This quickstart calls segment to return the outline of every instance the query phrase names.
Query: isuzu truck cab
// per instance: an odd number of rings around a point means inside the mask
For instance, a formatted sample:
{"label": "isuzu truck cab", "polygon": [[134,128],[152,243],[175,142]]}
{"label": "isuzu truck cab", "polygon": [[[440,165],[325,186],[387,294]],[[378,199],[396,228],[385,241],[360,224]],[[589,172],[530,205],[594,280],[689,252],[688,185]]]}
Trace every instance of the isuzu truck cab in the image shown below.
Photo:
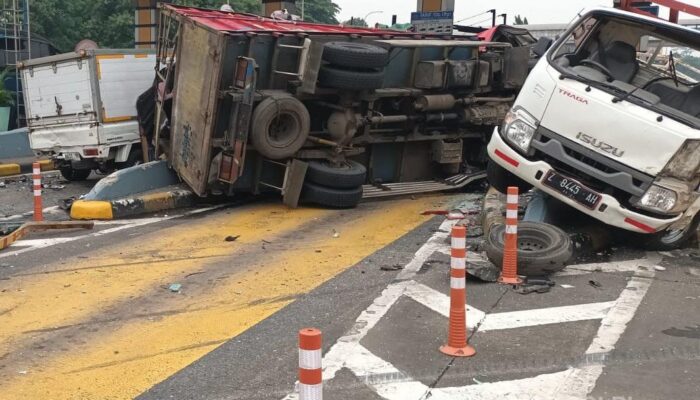
{"label": "isuzu truck cab", "polygon": [[700,219],[700,84],[700,32],[661,20],[613,9],[595,9],[586,13],[559,38],[532,71],[505,121],[494,133],[488,146],[490,183],[502,192],[511,184],[526,190],[534,187],[580,211],[612,226],[638,233],[646,248],[669,249],[681,247],[696,233]]}

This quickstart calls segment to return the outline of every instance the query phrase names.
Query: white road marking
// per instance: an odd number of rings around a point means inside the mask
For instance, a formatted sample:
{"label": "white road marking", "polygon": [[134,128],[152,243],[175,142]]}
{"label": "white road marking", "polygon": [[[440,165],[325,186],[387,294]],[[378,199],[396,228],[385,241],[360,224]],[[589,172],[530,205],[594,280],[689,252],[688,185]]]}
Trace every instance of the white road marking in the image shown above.
{"label": "white road marking", "polygon": [[638,272],[642,266],[641,272],[645,269],[651,270],[657,264],[662,260],[662,256],[658,253],[647,253],[646,258],[615,262],[601,263],[596,263],[573,265],[568,266],[564,271],[556,273],[555,277],[582,275],[588,274],[592,272],[617,273],[624,272]]}
{"label": "white road marking", "polygon": [[107,235],[124,230],[166,221],[190,215],[194,215],[224,207],[227,205],[218,205],[210,207],[188,211],[188,212],[181,214],[164,217],[156,217],[121,221],[117,223],[112,223],[115,221],[110,221],[98,223],[96,221],[96,226],[113,224],[118,226],[87,234],[69,237],[31,240],[20,240],[11,246],[23,247],[21,249],[11,252],[4,251],[0,253],[0,258],[19,255],[27,252],[52,246],[84,239],[93,238]]}
{"label": "white road marking", "polygon": [[[408,297],[418,302],[432,310],[446,317],[449,317],[450,299],[449,297],[425,285],[413,281],[407,286],[404,294]],[[487,315],[484,312],[467,304],[466,308],[467,312],[467,325],[469,329],[473,329],[481,323]]]}
{"label": "white road marking", "polygon": [[[438,232],[420,249],[399,276],[402,281],[389,285],[357,319],[350,331],[332,346],[323,359],[323,380],[332,380],[340,369],[347,368],[368,385],[379,395],[387,400],[424,399],[475,399],[480,400],[525,399],[584,400],[593,389],[604,368],[603,361],[548,374],[543,374],[529,378],[457,387],[432,389],[410,377],[360,344],[365,335],[381,320],[401,296],[406,295],[442,315],[448,315],[449,297],[411,279],[434,252],[442,250],[451,222],[445,221]],[[601,319],[601,326],[585,354],[589,355],[596,354],[602,361],[612,351],[639,307],[651,284],[654,273],[653,267],[661,256],[649,253],[645,259],[606,264],[591,264],[574,267],[578,274],[597,271],[612,272],[635,272],[635,276],[631,279],[616,301],[482,315],[481,310],[471,309],[472,321],[483,321],[477,328],[482,331],[586,320]],[[298,399],[298,395],[292,392],[284,400]]]}

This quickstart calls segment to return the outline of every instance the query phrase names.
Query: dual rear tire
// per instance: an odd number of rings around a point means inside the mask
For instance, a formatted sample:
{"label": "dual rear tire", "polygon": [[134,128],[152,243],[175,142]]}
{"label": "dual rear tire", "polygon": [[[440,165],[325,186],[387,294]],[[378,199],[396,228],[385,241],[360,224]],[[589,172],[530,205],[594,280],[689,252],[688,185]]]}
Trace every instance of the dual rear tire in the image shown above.
{"label": "dual rear tire", "polygon": [[303,202],[315,204],[331,208],[355,208],[362,198],[363,192],[362,186],[366,180],[367,170],[362,164],[350,160],[334,165],[327,161],[311,161],[307,170],[306,181],[304,185],[301,198]]}

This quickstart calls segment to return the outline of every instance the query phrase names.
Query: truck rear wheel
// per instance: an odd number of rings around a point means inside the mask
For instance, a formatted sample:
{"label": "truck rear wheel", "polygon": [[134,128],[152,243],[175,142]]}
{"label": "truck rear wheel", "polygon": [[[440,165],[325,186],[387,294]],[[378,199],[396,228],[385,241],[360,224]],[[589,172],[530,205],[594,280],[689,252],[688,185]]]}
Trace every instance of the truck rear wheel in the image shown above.
{"label": "truck rear wheel", "polygon": [[389,63],[389,54],[387,50],[383,48],[365,43],[355,42],[331,42],[324,45],[323,60],[333,65],[341,67],[362,69],[383,68]]}
{"label": "truck rear wheel", "polygon": [[338,166],[331,165],[329,161],[309,161],[306,179],[310,182],[329,187],[343,189],[354,189],[364,184],[366,179],[367,171],[364,165],[354,161],[347,160]]}
{"label": "truck rear wheel", "polygon": [[319,185],[312,183],[306,182],[303,187],[301,198],[303,202],[313,203],[330,208],[353,208],[357,206],[362,199],[363,191],[362,186],[352,189],[337,189]]}
{"label": "truck rear wheel", "polygon": [[297,99],[287,95],[275,95],[263,100],[256,108],[253,114],[251,135],[250,139],[256,150],[264,157],[275,160],[290,158],[303,147],[308,137],[310,130],[311,119],[307,108]]}
{"label": "truck rear wheel", "polygon": [[487,180],[491,186],[501,193],[506,194],[509,186],[514,186],[519,188],[520,193],[524,193],[532,189],[532,185],[519,178],[490,159],[487,168]]}
{"label": "truck rear wheel", "polygon": [[319,75],[319,83],[324,87],[356,91],[378,89],[382,87],[385,73],[384,71],[356,71],[333,67],[334,66],[325,65],[320,68]]}
{"label": "truck rear wheel", "polygon": [[87,179],[90,175],[92,171],[89,169],[75,169],[70,166],[64,166],[59,169],[61,174],[66,180],[71,181],[83,181]]}

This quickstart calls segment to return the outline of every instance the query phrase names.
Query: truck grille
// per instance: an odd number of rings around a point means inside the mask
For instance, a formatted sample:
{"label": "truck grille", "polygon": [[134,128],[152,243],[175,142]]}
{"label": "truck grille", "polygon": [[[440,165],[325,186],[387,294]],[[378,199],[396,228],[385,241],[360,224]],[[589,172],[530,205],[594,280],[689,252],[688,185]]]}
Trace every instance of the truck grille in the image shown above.
{"label": "truck grille", "polygon": [[592,189],[615,197],[620,203],[629,207],[633,198],[642,196],[653,182],[653,177],[633,169],[584,147],[545,128],[539,127],[532,143],[531,155],[535,159],[540,159],[547,162],[560,172],[577,179]]}

